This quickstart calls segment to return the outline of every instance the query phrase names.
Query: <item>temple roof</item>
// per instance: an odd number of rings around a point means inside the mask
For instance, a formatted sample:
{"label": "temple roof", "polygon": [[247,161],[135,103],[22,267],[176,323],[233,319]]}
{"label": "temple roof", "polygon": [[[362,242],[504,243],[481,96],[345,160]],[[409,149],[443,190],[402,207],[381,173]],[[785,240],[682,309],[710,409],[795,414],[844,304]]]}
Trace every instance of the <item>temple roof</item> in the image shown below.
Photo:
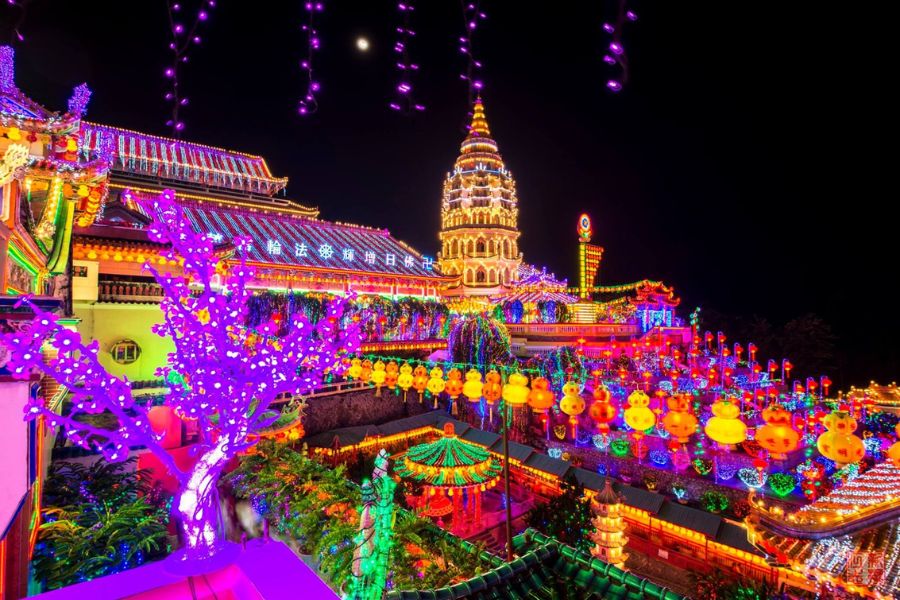
{"label": "temple roof", "polygon": [[113,172],[126,175],[146,177],[259,194],[270,196],[282,190],[287,184],[287,178],[275,178],[262,157],[195,143],[151,135],[114,127],[85,122],[82,126],[82,151],[88,153],[99,149],[108,143],[111,147]]}
{"label": "temple roof", "polygon": [[474,103],[472,120],[468,128],[468,132],[460,147],[460,154],[455,164],[456,168],[466,171],[474,170],[478,168],[485,168],[490,171],[505,172],[505,166],[499,152],[498,144],[492,137],[485,115],[483,102],[479,97]]}
{"label": "temple roof", "polygon": [[529,529],[512,540],[518,557],[514,560],[465,581],[439,589],[414,591],[390,591],[387,595],[388,600],[435,600],[517,598],[559,598],[571,585],[579,589],[578,598],[597,600],[682,600],[682,596],[637,575],[625,571],[550,538]]}

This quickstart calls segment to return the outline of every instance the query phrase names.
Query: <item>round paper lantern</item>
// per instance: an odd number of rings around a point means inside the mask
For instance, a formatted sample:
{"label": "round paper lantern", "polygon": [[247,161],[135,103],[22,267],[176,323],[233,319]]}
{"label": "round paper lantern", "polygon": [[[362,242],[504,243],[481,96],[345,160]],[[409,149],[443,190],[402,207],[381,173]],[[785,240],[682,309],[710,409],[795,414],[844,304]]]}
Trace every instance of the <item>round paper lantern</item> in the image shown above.
{"label": "round paper lantern", "polygon": [[755,437],[758,444],[769,451],[771,458],[777,460],[783,460],[787,458],[787,453],[794,451],[799,445],[800,435],[791,425],[791,413],[780,404],[772,404],[762,412],[762,417],[766,424],[758,428]]}
{"label": "round paper lantern", "polygon": [[492,369],[485,375],[485,381],[482,392],[486,400],[489,405],[495,404],[501,397],[502,393],[501,376],[497,371]]}
{"label": "round paper lantern", "polygon": [[823,423],[827,430],[817,438],[817,448],[822,455],[833,461],[840,467],[848,464],[857,462],[863,458],[865,452],[865,448],[861,439],[853,434],[857,427],[857,422],[849,413],[842,411],[835,411],[823,418]]}
{"label": "round paper lantern", "polygon": [[626,424],[637,432],[642,432],[653,427],[656,423],[657,418],[655,413],[649,407],[650,399],[648,395],[640,390],[636,390],[630,394],[627,400],[630,407],[624,411],[624,417]]}
{"label": "round paper lantern", "polygon": [[429,378],[426,384],[426,389],[434,396],[438,396],[445,388],[445,383],[443,379],[443,370],[439,367],[433,367],[429,374]]}
{"label": "round paper lantern", "polygon": [[350,362],[350,366],[347,371],[347,375],[350,379],[355,380],[359,379],[362,373],[362,368],[361,359],[357,358],[353,358]]}
{"label": "round paper lantern", "polygon": [[571,419],[585,411],[585,402],[580,393],[581,389],[579,384],[570,380],[562,388],[563,395],[560,401],[560,409],[564,414],[569,415]]}
{"label": "round paper lantern", "polygon": [[466,373],[466,380],[462,387],[462,392],[470,402],[475,403],[480,401],[482,396],[483,390],[482,376],[478,371],[473,368]]}
{"label": "round paper lantern", "polygon": [[386,380],[386,366],[382,361],[378,360],[374,364],[371,375],[371,379],[376,387],[376,396],[381,396],[381,388],[384,384]]}
{"label": "round paper lantern", "polygon": [[510,375],[507,384],[502,387],[502,399],[513,407],[524,405],[528,400],[529,394],[528,381],[527,377],[517,372]]}
{"label": "round paper lantern", "polygon": [[550,382],[546,378],[538,377],[532,381],[530,393],[528,399],[528,403],[534,413],[541,413],[547,411],[553,406],[554,398],[552,391],[549,390]]}
{"label": "round paper lantern", "polygon": [[704,430],[711,439],[724,446],[730,446],[741,443],[746,439],[747,427],[739,418],[740,408],[735,404],[726,400],[721,400],[714,403],[711,408],[714,416],[707,421]]}
{"label": "round paper lantern", "polygon": [[462,375],[460,371],[454,368],[449,371],[447,380],[444,389],[451,399],[456,400],[463,391],[464,386],[462,380]]}
{"label": "round paper lantern", "polygon": [[667,404],[669,411],[663,419],[664,429],[681,443],[688,442],[691,434],[695,433],[698,421],[696,417],[690,412],[691,401],[688,395],[679,394],[672,396],[667,399]]}

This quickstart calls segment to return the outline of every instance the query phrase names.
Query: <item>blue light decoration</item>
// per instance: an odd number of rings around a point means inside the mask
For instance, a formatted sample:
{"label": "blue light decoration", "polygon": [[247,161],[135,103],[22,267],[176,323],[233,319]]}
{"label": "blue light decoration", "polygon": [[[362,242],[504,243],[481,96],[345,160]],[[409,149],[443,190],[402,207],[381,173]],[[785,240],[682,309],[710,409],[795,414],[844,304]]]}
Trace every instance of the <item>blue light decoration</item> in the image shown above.
{"label": "blue light decoration", "polygon": [[661,466],[665,466],[669,461],[669,457],[667,452],[663,450],[658,449],[654,449],[649,452],[649,456],[651,461],[657,465]]}
{"label": "blue light decoration", "polygon": [[592,442],[597,449],[602,451],[606,451],[609,447],[611,441],[609,435],[603,433],[599,433],[592,436]]}
{"label": "blue light decoration", "polygon": [[547,453],[551,458],[558,459],[562,457],[563,451],[561,448],[555,447],[551,447],[553,448],[548,448]]}

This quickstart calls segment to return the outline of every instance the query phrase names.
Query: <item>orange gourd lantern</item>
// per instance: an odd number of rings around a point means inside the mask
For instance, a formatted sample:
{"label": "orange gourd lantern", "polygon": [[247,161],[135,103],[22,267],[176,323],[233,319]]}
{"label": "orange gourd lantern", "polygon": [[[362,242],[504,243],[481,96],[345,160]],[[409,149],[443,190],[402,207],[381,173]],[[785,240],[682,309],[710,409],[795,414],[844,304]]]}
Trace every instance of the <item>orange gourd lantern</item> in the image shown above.
{"label": "orange gourd lantern", "polygon": [[762,417],[766,424],[758,428],[755,438],[758,444],[770,452],[771,459],[782,460],[787,459],[787,453],[794,451],[799,446],[800,434],[791,425],[791,413],[780,404],[772,404],[762,412]]}
{"label": "orange gourd lantern", "polygon": [[501,376],[497,371],[493,369],[486,374],[484,387],[482,392],[488,404],[491,405],[495,404],[501,398],[502,394]]}
{"label": "orange gourd lantern", "polygon": [[[888,450],[887,454],[889,458],[895,466],[900,467],[900,440],[891,446]],[[900,423],[898,423],[895,429],[896,434],[900,439]]]}
{"label": "orange gourd lantern", "polygon": [[690,396],[682,394],[678,394],[670,397],[666,400],[669,411],[663,419],[663,423],[664,429],[681,443],[685,443],[689,441],[690,435],[695,433],[698,422],[697,418],[690,411],[691,403]]}
{"label": "orange gourd lantern", "polygon": [[347,376],[352,380],[356,380],[360,378],[362,371],[361,359],[357,358],[353,358],[350,362],[350,366],[347,371]]}
{"label": "orange gourd lantern", "polygon": [[459,397],[463,390],[462,375],[460,371],[454,368],[449,371],[448,375],[448,379],[443,390],[448,394],[450,398],[454,400]]}
{"label": "orange gourd lantern", "polygon": [[823,423],[827,430],[817,438],[817,447],[820,453],[827,458],[834,461],[839,467],[860,461],[865,453],[865,448],[861,439],[853,434],[857,427],[857,421],[849,413],[842,411],[835,411],[823,418]]}
{"label": "orange gourd lantern", "polygon": [[731,446],[742,442],[746,439],[747,427],[739,418],[740,412],[739,406],[727,400],[721,400],[714,403],[711,408],[714,416],[707,421],[704,430],[711,439],[724,446]]}
{"label": "orange gourd lantern", "polygon": [[609,431],[609,423],[613,421],[617,414],[617,407],[610,403],[611,394],[605,386],[599,385],[593,391],[594,402],[590,405],[589,415],[598,425],[599,432],[605,433]]}
{"label": "orange gourd lantern", "polygon": [[398,384],[399,376],[399,367],[395,361],[389,361],[386,366],[386,383],[387,387],[391,390],[395,390]]}
{"label": "orange gourd lantern", "polygon": [[530,393],[528,399],[528,403],[534,413],[542,413],[548,410],[553,406],[554,398],[552,391],[549,390],[550,382],[546,378],[538,377],[532,381]]}
{"label": "orange gourd lantern", "polygon": [[371,360],[367,359],[362,361],[361,368],[360,378],[363,382],[367,382],[371,380],[372,368],[372,364]]}
{"label": "orange gourd lantern", "polygon": [[419,404],[423,403],[424,393],[427,387],[428,377],[426,368],[419,364],[413,371],[413,378],[412,387],[418,392],[419,400]]}

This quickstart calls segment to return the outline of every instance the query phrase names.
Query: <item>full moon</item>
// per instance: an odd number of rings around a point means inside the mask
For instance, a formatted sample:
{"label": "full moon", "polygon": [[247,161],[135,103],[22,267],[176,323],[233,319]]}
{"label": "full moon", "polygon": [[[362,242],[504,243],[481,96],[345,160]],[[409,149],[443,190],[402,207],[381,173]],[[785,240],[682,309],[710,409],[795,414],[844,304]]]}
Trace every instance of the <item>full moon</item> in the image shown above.
{"label": "full moon", "polygon": [[370,43],[368,39],[364,37],[358,37],[356,40],[356,45],[357,49],[364,52],[369,50],[370,46]]}

